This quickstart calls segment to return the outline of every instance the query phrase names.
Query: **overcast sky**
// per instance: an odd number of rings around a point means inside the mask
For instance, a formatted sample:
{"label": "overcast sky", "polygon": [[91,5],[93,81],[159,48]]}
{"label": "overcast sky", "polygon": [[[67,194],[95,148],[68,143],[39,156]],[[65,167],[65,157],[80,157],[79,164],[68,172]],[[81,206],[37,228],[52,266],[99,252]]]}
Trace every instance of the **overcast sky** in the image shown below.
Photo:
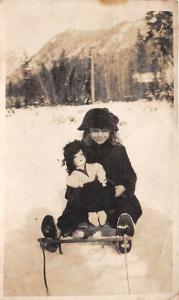
{"label": "overcast sky", "polygon": [[56,34],[70,28],[72,29],[93,30],[111,27],[116,24],[125,21],[134,21],[145,16],[146,12],[149,10],[161,10],[174,1],[161,1],[131,0],[119,5],[102,5],[99,0],[5,0],[4,6],[6,13],[5,17],[6,23],[6,42],[7,52],[17,47],[26,49],[29,54],[36,52],[46,42]]}

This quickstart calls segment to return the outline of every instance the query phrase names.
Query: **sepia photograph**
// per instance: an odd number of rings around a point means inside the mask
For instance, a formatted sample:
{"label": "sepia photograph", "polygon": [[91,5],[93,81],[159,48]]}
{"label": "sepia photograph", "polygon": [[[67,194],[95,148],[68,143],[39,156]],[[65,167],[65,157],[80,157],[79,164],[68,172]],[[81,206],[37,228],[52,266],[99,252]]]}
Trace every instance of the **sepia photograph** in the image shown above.
{"label": "sepia photograph", "polygon": [[179,228],[178,216],[177,159],[177,44],[177,22],[178,2],[173,0],[25,0],[5,0],[0,2],[1,17],[1,78],[2,96],[1,111],[3,123],[1,140],[2,144],[2,186],[0,190],[2,198],[1,245],[1,297],[10,299],[45,299],[49,296],[60,299],[159,300],[179,300],[179,252],[178,248]]}

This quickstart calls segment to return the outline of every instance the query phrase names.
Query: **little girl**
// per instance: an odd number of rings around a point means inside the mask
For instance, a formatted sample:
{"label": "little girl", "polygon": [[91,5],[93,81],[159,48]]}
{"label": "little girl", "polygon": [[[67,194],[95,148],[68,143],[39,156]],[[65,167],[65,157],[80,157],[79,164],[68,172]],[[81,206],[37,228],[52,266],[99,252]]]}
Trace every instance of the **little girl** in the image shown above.
{"label": "little girl", "polygon": [[67,168],[68,176],[66,180],[67,188],[65,196],[67,200],[67,204],[65,209],[62,215],[58,219],[57,225],[60,230],[63,234],[68,234],[73,232],[77,228],[79,224],[87,220],[94,225],[103,225],[106,220],[106,213],[103,211],[108,211],[111,205],[111,201],[114,199],[115,193],[115,188],[111,183],[107,181],[106,177],[106,173],[102,165],[98,163],[87,163],[82,144],[80,141],[75,140],[67,144],[64,148],[64,158],[63,163]]}

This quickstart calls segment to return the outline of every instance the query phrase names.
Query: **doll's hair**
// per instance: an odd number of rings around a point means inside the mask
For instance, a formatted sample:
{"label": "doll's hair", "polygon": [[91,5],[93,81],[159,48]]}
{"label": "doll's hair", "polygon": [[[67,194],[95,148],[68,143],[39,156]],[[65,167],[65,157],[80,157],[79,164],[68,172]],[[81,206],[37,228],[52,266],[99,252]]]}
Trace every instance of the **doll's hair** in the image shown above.
{"label": "doll's hair", "polygon": [[62,164],[65,165],[66,165],[66,171],[67,171],[69,175],[76,169],[76,166],[74,164],[74,157],[80,150],[84,152],[83,149],[83,147],[81,141],[77,140],[73,140],[75,141],[69,143],[63,148],[63,152],[64,158],[62,161]]}
{"label": "doll's hair", "polygon": [[[109,137],[108,142],[113,145],[117,145],[122,144],[121,140],[118,133],[115,131],[111,130],[110,132],[110,136]],[[90,137],[90,131],[88,130],[84,130],[84,131],[82,139],[85,145],[90,146],[93,142]]]}

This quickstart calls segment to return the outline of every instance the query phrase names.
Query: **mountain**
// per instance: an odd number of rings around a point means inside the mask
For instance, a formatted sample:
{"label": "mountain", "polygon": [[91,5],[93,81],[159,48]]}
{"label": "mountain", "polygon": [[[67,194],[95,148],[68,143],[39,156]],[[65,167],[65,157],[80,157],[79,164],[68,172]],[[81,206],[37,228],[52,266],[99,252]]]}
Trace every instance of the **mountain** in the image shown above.
{"label": "mountain", "polygon": [[[148,30],[144,20],[140,20],[136,22],[124,22],[117,25],[109,29],[105,29],[94,31],[68,30],[65,31],[56,35],[48,42],[35,54],[31,58],[30,67],[33,73],[38,72],[39,64],[44,63],[48,69],[51,67],[54,60],[58,60],[63,50],[64,50],[67,57],[77,56],[80,57],[88,56],[90,47],[92,49],[93,55],[100,54],[107,54],[112,52],[116,52],[120,53],[121,50],[132,47],[135,44],[138,30],[144,33]],[[22,75],[20,66],[23,60],[23,55],[16,55],[12,52],[7,55],[7,81],[11,81],[14,82],[22,78]],[[14,69],[14,72],[11,71]]]}
{"label": "mountain", "polygon": [[6,58],[6,71],[8,76],[9,76],[14,73],[14,72],[23,62],[25,51],[24,47],[22,46],[23,47],[18,47],[8,52]]}

